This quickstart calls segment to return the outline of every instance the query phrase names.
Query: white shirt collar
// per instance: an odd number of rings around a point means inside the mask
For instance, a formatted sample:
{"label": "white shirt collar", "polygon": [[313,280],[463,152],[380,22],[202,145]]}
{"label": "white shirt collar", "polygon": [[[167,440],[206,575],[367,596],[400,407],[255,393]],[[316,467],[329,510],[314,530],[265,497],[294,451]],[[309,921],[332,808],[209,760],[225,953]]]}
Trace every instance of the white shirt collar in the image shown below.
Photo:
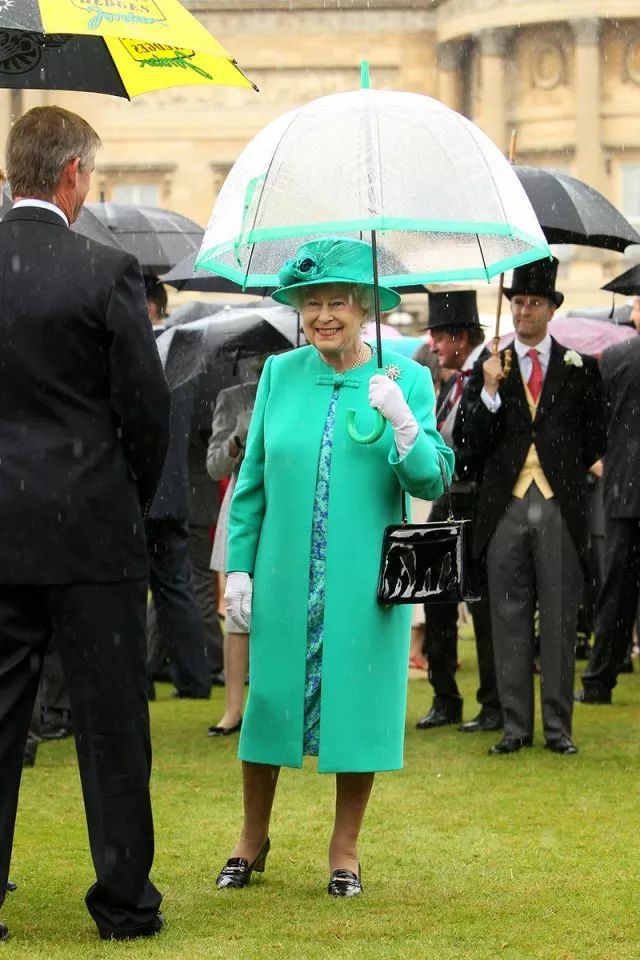
{"label": "white shirt collar", "polygon": [[[547,334],[543,340],[538,344],[535,347],[540,357],[546,360],[549,358],[551,349],[552,341],[551,335]],[[517,355],[520,359],[525,358],[532,347],[529,345],[522,343],[516,336],[514,342]]]}
{"label": "white shirt collar", "polygon": [[17,209],[23,207],[36,207],[48,210],[59,215],[67,227],[69,227],[69,222],[67,217],[63,211],[56,205],[48,201],[32,198],[27,198],[16,201],[13,205],[13,209]]}
{"label": "white shirt collar", "polygon": [[468,370],[472,370],[474,366],[476,361],[480,356],[485,347],[484,343],[474,348],[465,361],[461,369],[466,371]]}

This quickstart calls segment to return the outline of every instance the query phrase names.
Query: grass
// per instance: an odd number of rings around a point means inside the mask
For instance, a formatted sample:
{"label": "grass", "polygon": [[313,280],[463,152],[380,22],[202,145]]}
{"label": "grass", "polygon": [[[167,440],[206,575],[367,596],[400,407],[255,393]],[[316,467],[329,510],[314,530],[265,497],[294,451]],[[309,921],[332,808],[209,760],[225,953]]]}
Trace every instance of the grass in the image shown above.
{"label": "grass", "polygon": [[[234,841],[240,822],[239,766],[234,760],[237,738],[212,741],[205,736],[206,726],[219,717],[221,693],[217,690],[212,703],[170,700],[168,687],[158,686],[159,701],[151,705],[155,749],[153,787],[157,835],[157,854],[153,877],[164,893],[168,930],[152,941],[113,944],[100,942],[82,901],[92,875],[72,742],[43,744],[35,769],[25,771],[11,874],[21,888],[7,899],[1,914],[10,927],[13,939],[0,947],[0,957],[75,960],[99,957],[246,960],[293,958],[483,960],[638,960],[640,949],[638,910],[638,799],[640,682],[637,676],[623,676],[612,707],[576,706],[574,733],[581,752],[574,758],[544,752],[540,733],[534,748],[509,757],[486,756],[495,734],[464,735],[450,729],[422,733],[413,726],[432,701],[425,678],[410,680],[405,769],[378,777],[362,839],[364,896],[354,901],[334,901],[323,892],[327,881],[326,851],[333,806],[333,778],[317,775],[312,760],[300,771],[283,771],[271,831],[273,847],[264,876],[242,892],[215,892],[214,880]],[[465,717],[473,716],[476,678],[473,643],[462,641],[459,681],[466,698]]]}

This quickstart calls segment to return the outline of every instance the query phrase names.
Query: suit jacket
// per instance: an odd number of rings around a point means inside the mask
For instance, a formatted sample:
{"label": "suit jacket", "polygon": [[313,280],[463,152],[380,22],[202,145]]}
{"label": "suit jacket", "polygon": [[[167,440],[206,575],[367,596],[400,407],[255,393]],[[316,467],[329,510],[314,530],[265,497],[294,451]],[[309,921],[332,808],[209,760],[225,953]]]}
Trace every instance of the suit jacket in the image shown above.
{"label": "suit jacket", "polygon": [[0,223],[0,552],[0,583],[41,584],[115,581],[144,578],[147,568],[142,515],[152,500],[164,458],[167,440],[168,390],[150,325],[139,265],[129,254],[98,244],[69,230],[56,213],[35,207],[23,207],[10,211]]}
{"label": "suit jacket", "polygon": [[242,460],[241,456],[234,462],[228,453],[228,440],[233,437],[238,417],[242,414],[246,415],[251,413],[256,399],[257,381],[238,384],[220,391],[214,410],[206,459],[206,467],[211,480],[217,481],[238,472]]}
{"label": "suit jacket", "polygon": [[607,453],[604,463],[604,504],[606,515],[617,518],[640,518],[640,336],[635,336],[629,341],[612,346],[602,353],[601,366],[607,409],[608,435]]}
{"label": "suit jacket", "polygon": [[535,443],[542,468],[558,502],[561,512],[579,552],[584,555],[586,548],[585,491],[588,468],[604,454],[606,443],[604,399],[600,374],[594,358],[582,356],[582,366],[569,365],[563,360],[567,349],[552,339],[551,353],[536,416],[532,420],[517,359],[514,355],[511,371],[499,388],[502,405],[498,413],[491,413],[482,401],[484,355],[480,357],[468,382],[459,407],[454,432],[457,444],[484,462],[475,530],[475,549],[477,556],[483,552],[509,502],[531,444]]}

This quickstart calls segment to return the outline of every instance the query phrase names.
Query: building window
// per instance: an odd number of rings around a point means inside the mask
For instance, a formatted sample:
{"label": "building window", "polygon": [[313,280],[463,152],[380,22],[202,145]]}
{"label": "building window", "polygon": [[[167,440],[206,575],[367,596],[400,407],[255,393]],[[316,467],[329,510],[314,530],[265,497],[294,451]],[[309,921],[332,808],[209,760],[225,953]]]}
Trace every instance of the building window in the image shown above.
{"label": "building window", "polygon": [[113,184],[111,191],[111,200],[114,202],[128,204],[152,206],[158,206],[160,198],[160,187],[156,184],[147,184],[126,183],[122,184]]}
{"label": "building window", "polygon": [[622,212],[635,228],[640,227],[640,162],[634,162],[621,164],[622,178]]}

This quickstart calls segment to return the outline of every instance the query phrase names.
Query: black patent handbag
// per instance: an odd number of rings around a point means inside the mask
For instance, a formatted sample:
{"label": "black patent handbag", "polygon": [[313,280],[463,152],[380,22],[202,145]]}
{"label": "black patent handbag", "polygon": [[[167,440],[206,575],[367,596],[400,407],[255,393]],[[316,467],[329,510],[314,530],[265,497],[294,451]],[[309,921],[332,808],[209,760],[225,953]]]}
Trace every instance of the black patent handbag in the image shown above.
{"label": "black patent handbag", "polygon": [[449,486],[441,458],[439,458],[440,467],[447,504],[448,516],[446,520],[422,524],[407,523],[406,496],[402,491],[402,524],[387,526],[384,532],[377,595],[378,604],[452,603],[473,602],[482,598],[472,550],[472,520],[455,520]]}

